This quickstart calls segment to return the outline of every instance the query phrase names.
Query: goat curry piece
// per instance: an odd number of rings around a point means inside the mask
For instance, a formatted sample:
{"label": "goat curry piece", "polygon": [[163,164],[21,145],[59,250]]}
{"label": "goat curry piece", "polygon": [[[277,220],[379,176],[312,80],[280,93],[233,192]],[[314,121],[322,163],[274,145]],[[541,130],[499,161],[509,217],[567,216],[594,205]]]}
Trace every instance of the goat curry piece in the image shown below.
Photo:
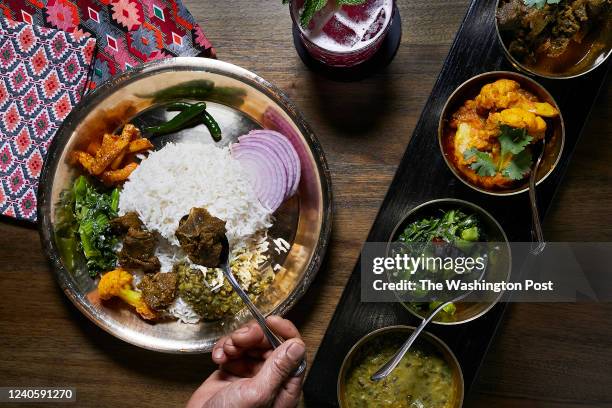
{"label": "goat curry piece", "polygon": [[142,296],[146,304],[152,309],[156,311],[161,311],[166,309],[172,304],[176,297],[178,280],[178,274],[173,272],[159,272],[153,275],[149,274],[144,276],[138,286],[142,293]]}
{"label": "goat curry piece", "polygon": [[545,118],[554,118],[560,113],[549,103],[540,101],[536,96],[521,88],[518,82],[508,79],[501,79],[485,85],[474,99],[468,99],[453,113],[445,130],[443,145],[447,157],[461,174],[471,183],[487,189],[500,189],[509,188],[529,175],[532,164],[532,146],[544,137],[548,126]]}
{"label": "goat curry piece", "polygon": [[181,218],[175,234],[182,248],[193,263],[210,268],[214,268],[219,266],[221,253],[223,248],[222,243],[226,233],[225,221],[212,216],[206,209],[195,207],[191,209],[189,214]]}
{"label": "goat curry piece", "polygon": [[120,265],[126,269],[139,270],[149,273],[159,272],[161,265],[159,260],[155,255],[157,240],[154,234],[146,229],[136,213],[130,212],[122,216],[116,218],[111,221],[111,226],[116,233],[124,235],[122,248],[118,255]]}

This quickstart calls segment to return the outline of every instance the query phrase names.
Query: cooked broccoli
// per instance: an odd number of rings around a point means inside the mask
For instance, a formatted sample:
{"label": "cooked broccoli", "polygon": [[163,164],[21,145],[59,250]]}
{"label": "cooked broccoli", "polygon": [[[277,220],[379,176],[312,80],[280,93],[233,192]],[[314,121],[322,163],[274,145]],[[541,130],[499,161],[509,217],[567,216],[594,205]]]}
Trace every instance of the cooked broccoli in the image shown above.
{"label": "cooked broccoli", "polygon": [[141,293],[132,289],[132,284],[133,278],[131,274],[122,269],[115,269],[103,275],[98,285],[98,291],[99,297],[103,300],[108,300],[114,297],[118,297],[135,308],[137,312],[143,319],[150,320],[156,319],[157,315],[153,312],[145,302]]}

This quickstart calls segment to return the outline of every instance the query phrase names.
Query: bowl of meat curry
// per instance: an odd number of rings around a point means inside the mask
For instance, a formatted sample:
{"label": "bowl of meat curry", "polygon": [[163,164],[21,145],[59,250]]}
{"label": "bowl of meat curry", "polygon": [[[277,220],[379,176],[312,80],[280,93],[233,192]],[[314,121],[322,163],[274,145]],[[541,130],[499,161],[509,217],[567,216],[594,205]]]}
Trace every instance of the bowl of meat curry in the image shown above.
{"label": "bowl of meat curry", "polygon": [[526,73],[552,79],[568,79],[586,74],[604,63],[612,52],[612,3],[608,0],[498,0],[496,12],[496,27],[499,40],[507,57],[516,68]]}
{"label": "bowl of meat curry", "polygon": [[561,111],[551,95],[540,84],[525,76],[514,72],[496,71],[478,75],[461,84],[449,98],[441,113],[438,130],[438,141],[444,160],[456,177],[475,190],[486,194],[502,196],[522,193],[528,190],[530,174],[542,149],[544,154],[536,175],[536,184],[540,183],[552,173],[560,159],[564,144],[565,132]]}

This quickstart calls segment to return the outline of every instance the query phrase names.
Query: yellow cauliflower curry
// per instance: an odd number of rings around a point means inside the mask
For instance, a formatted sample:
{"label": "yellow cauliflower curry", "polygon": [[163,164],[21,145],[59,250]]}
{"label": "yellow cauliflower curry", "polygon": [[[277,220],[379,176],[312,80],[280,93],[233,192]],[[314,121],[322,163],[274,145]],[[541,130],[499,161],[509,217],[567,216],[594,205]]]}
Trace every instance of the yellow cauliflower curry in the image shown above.
{"label": "yellow cauliflower curry", "polygon": [[547,102],[539,101],[536,96],[521,88],[518,82],[507,79],[501,79],[482,87],[479,94],[473,99],[467,100],[452,116],[445,134],[444,147],[448,158],[470,183],[488,189],[502,189],[509,188],[529,175],[533,160],[533,146],[544,138],[547,127],[546,118],[553,118],[559,115],[557,109]]}

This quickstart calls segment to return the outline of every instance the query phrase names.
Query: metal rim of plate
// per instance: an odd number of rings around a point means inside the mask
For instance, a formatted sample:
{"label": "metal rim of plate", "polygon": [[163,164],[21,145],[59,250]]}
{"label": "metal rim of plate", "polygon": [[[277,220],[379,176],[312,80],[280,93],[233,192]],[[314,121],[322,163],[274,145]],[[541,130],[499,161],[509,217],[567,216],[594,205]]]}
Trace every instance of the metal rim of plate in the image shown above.
{"label": "metal rim of plate", "polygon": [[[595,61],[589,68],[584,71],[569,75],[548,75],[528,67],[522,64],[517,60],[514,57],[507,48],[502,38],[498,23],[497,16],[495,16],[495,28],[498,40],[503,50],[506,57],[513,66],[518,70],[529,75],[537,76],[543,78],[554,80],[560,80],[577,78],[588,74],[593,71],[606,62],[612,53],[612,46],[607,52],[604,58]],[[496,5],[496,11],[498,10],[501,0],[497,0]]]}
{"label": "metal rim of plate", "polygon": [[[500,232],[506,245],[508,256],[508,271],[505,281],[509,282],[512,271],[512,255],[510,245],[506,234],[500,223],[487,211],[481,207],[471,202],[464,200],[452,198],[442,198],[424,202],[409,210],[401,219],[394,228],[389,238],[387,245],[387,254],[394,238],[399,230],[412,215],[425,208],[434,206],[440,204],[455,204],[459,207],[467,207],[475,211],[477,215],[486,217]],[[442,326],[454,326],[470,322],[479,318],[488,312],[499,302],[505,291],[500,291],[494,301],[485,303],[486,305],[482,310],[470,317],[462,320],[448,322],[435,320],[435,318],[429,323]],[[406,310],[414,316],[420,319],[426,318],[404,302],[399,302]]]}
{"label": "metal rim of plate", "polygon": [[83,98],[64,120],[50,146],[41,174],[38,195],[38,226],[42,247],[49,263],[52,267],[56,280],[64,293],[82,314],[98,326],[110,334],[133,345],[150,350],[168,353],[204,353],[210,351],[214,342],[204,346],[180,348],[163,346],[158,342],[152,344],[141,338],[110,319],[103,319],[89,302],[84,301],[86,296],[76,290],[75,283],[64,266],[53,236],[53,227],[50,215],[45,210],[51,206],[52,197],[53,179],[59,163],[59,158],[79,122],[89,112],[84,112],[81,108],[94,105],[113,93],[116,87],[134,80],[161,72],[187,70],[198,70],[230,77],[243,82],[261,92],[275,102],[279,108],[289,115],[299,129],[311,152],[316,163],[322,195],[322,221],[316,246],[309,263],[301,278],[287,298],[282,300],[269,314],[286,314],[304,294],[314,279],[323,261],[331,235],[333,207],[331,177],[328,165],[322,148],[314,133],[298,109],[280,89],[258,75],[236,65],[214,59],[195,57],[177,57],[148,63],[138,66],[108,80]]}

